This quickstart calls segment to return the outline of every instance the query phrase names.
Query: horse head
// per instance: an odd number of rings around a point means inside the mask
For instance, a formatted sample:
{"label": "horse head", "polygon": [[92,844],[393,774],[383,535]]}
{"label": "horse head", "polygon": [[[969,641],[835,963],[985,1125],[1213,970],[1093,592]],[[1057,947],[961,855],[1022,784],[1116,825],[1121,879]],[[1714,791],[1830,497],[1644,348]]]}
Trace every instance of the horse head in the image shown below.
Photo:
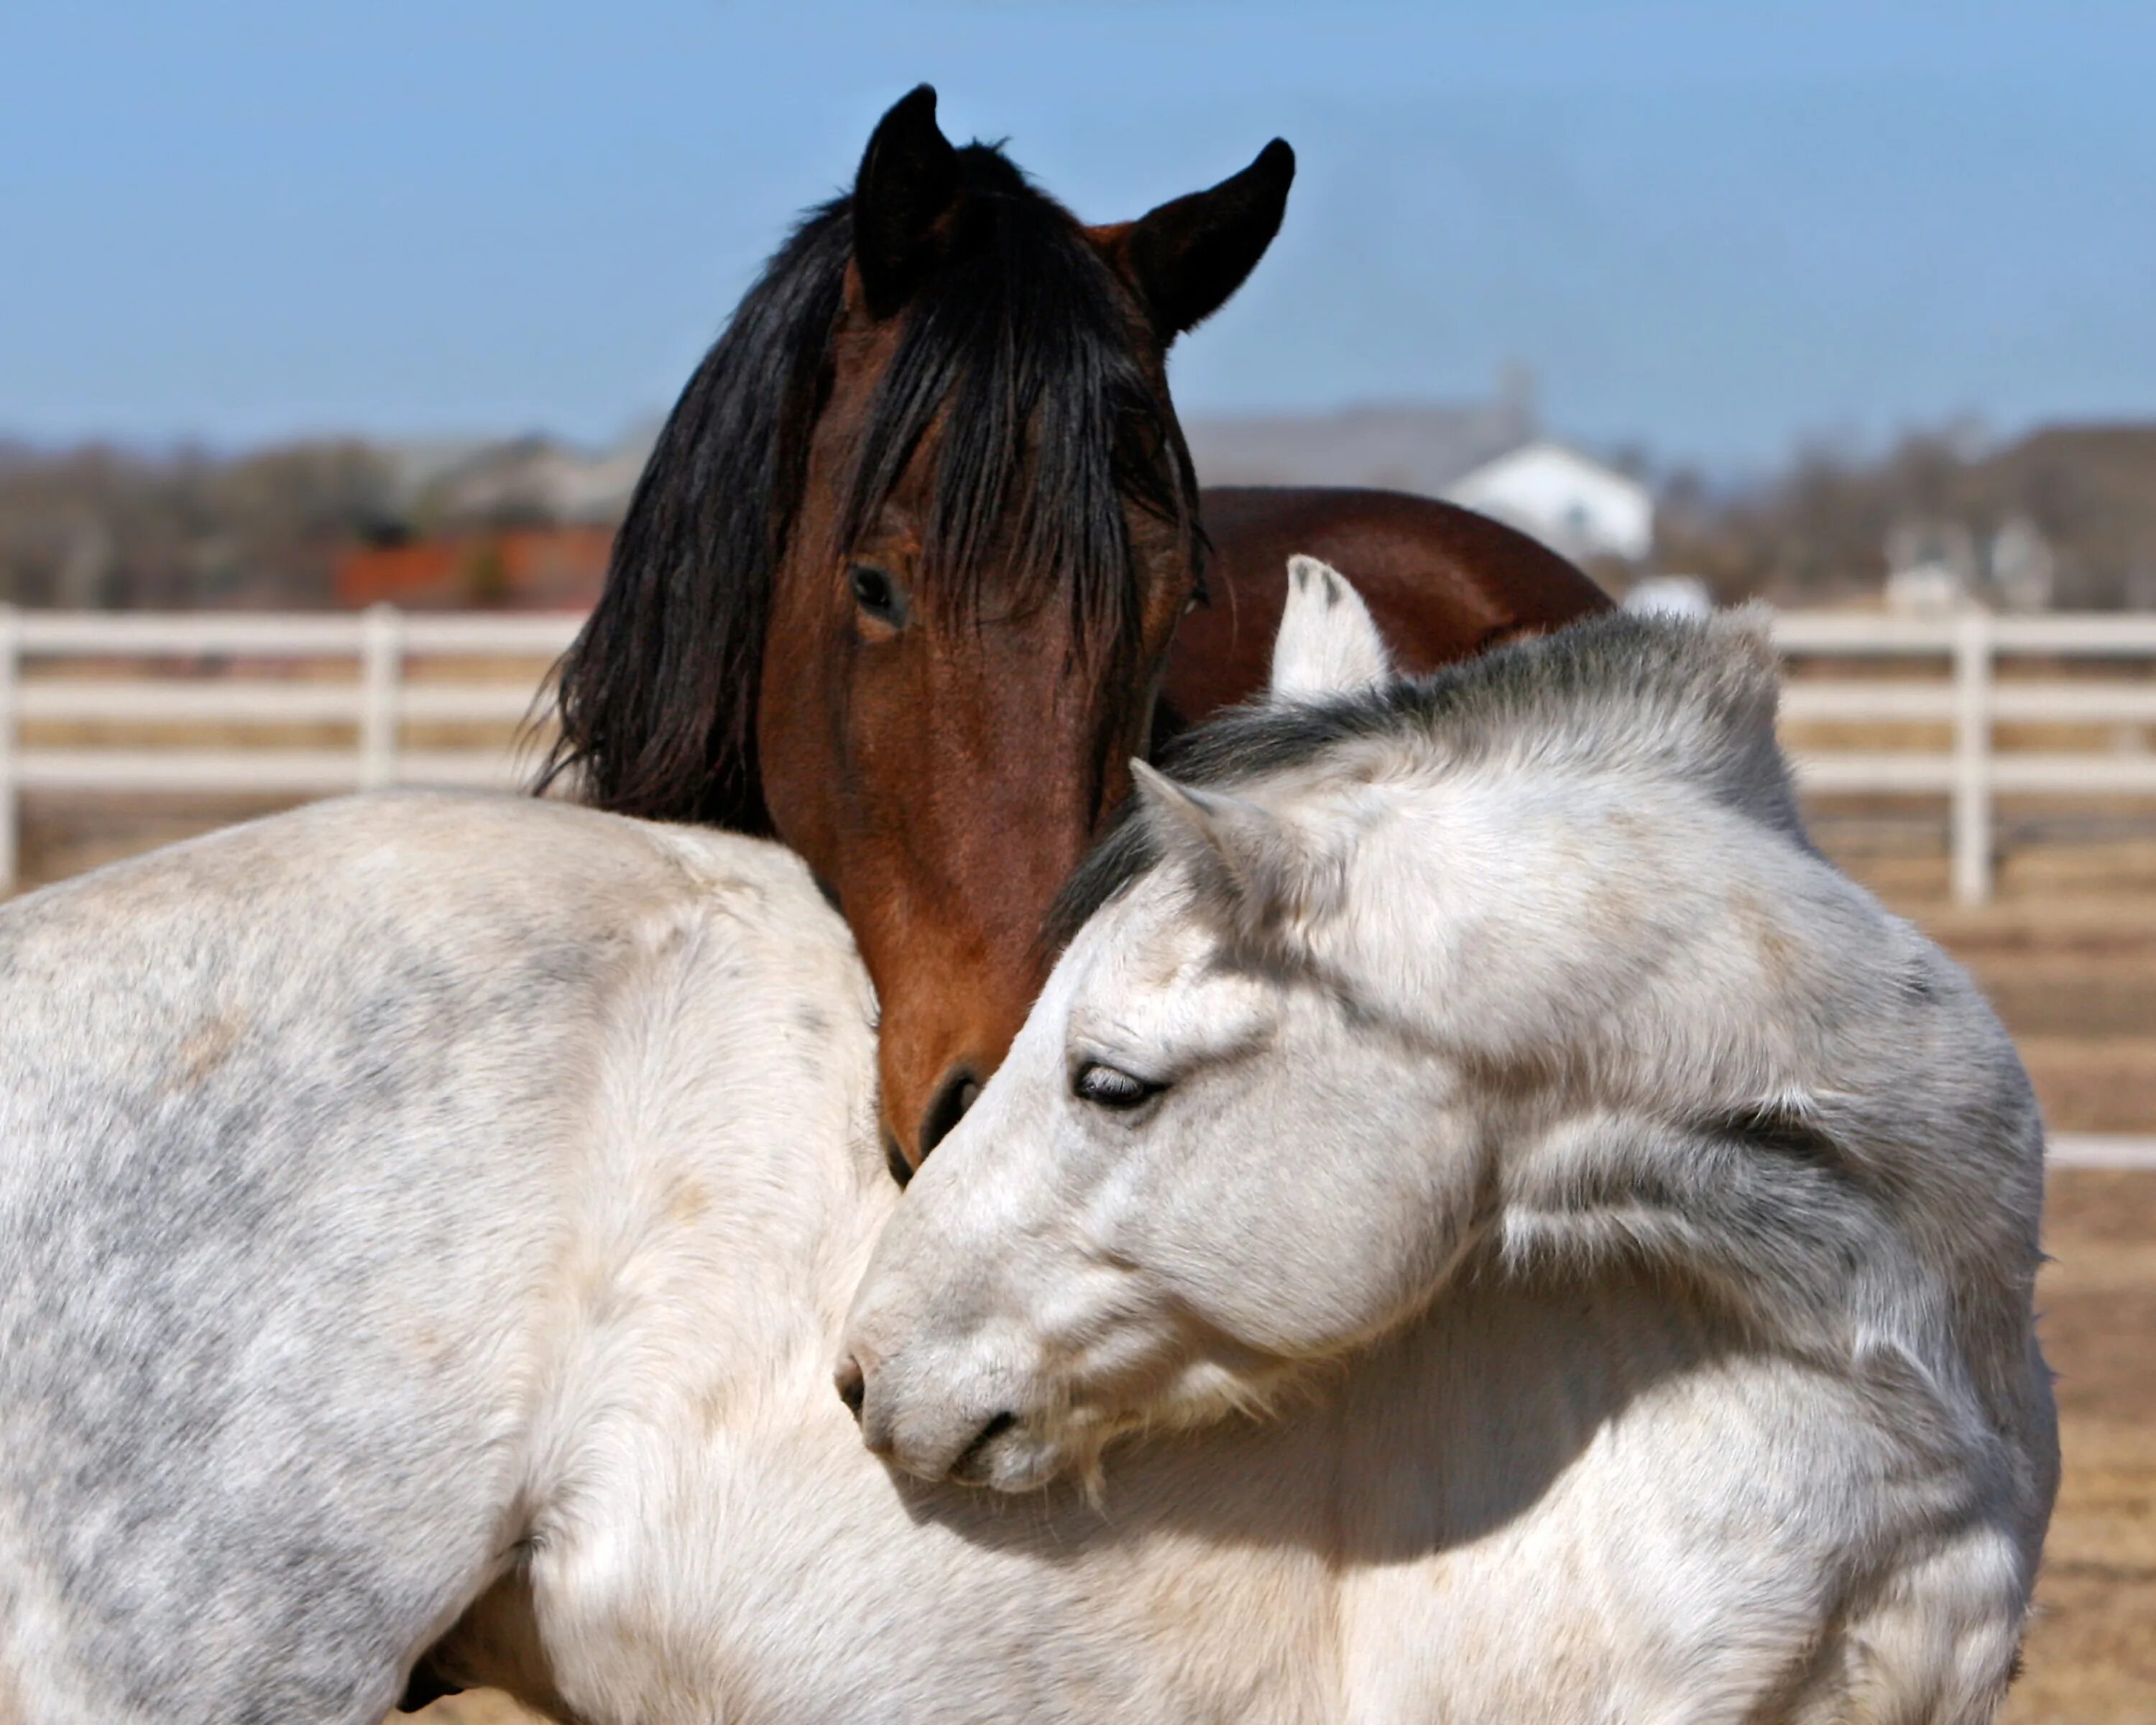
{"label": "horse head", "polygon": [[1912,1176],[1858,1173],[1865,1144],[1938,1172],[1961,1164],[1909,1134],[1911,1086],[1933,1086],[1922,1118],[1957,1119],[1946,1094],[2011,1095],[2019,1068],[1979,1004],[1956,1005],[1956,1057],[1882,1060],[1926,955],[1808,847],[1774,737],[1775,659],[1756,622],[1604,619],[1417,680],[1392,679],[1367,612],[1338,576],[1306,562],[1296,570],[1274,661],[1273,699],[1188,734],[1172,753],[1176,780],[1138,764],[1135,808],[1075,876],[1065,908],[1073,934],[1001,1070],[888,1224],[850,1317],[839,1384],[871,1446],[912,1473],[1019,1490],[1096,1461],[1118,1433],[1203,1425],[1269,1402],[1419,1317],[1468,1263],[1488,1277],[1650,1270],[1793,1347],[1841,1345],[1851,1324],[1885,1323],[1920,1358],[1945,1359],[1928,1286],[1995,1283],[1986,1262],[2013,1262],[2013,1206],[1982,1197],[1991,1171],[1961,1180],[1953,1202],[1988,1219],[1964,1266],[1908,1268],[1923,1230],[1878,1196]]}
{"label": "horse head", "polygon": [[[1262,1399],[1286,1363],[1338,1349],[1342,1312],[1394,1305],[1399,1253],[1341,1236],[1358,1214],[1403,1238],[1428,1204],[1359,1186],[1387,1182],[1385,1149],[1420,1125],[1424,1097],[1383,1070],[1397,1054],[1389,1038],[1341,1034],[1328,989],[1301,988],[1297,948],[1341,910],[1342,855],[1312,822],[1240,796],[1181,784],[1134,762],[1138,794],[1128,817],[1071,882],[1073,938],[996,1081],[886,1231],[850,1317],[839,1384],[872,1445],[915,1472],[1018,1490],[1093,1457],[1127,1426],[1196,1424]],[[1283,711],[1383,685],[1389,675],[1386,651],[1358,595],[1330,568],[1297,557],[1272,661],[1271,702]],[[1329,1228],[1281,1194],[1294,1183],[1270,1163],[1305,1155],[1322,1142]],[[1006,1224],[1044,1242],[1040,1284],[1024,1293],[1007,1274]],[[1036,1333],[1037,1294],[1053,1314]],[[1350,1119],[1361,1142],[1342,1157]]]}
{"label": "horse head", "polygon": [[766,269],[675,408],[629,509],[603,598],[558,674],[562,735],[549,773],[572,772],[584,798],[611,810],[772,833],[801,853],[846,916],[879,993],[884,1122],[901,1177],[948,1131],[1003,1055],[1048,968],[1042,922],[1061,881],[1128,789],[1127,758],[1143,749],[1169,641],[1202,577],[1194,475],[1166,388],[1166,350],[1239,287],[1278,229],[1294,162],[1277,140],[1233,178],[1121,225],[1086,228],[991,146],[950,143],[925,85],[895,105],[874,131],[851,195],[814,211]]}

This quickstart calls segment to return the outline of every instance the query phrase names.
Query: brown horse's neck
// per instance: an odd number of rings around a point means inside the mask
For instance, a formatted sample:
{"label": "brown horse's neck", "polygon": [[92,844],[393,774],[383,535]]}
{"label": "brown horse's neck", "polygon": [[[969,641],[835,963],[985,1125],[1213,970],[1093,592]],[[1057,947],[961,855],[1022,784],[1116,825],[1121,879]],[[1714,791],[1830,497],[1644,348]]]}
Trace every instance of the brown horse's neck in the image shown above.
{"label": "brown horse's neck", "polygon": [[1156,720],[1157,739],[1200,721],[1214,711],[1262,692],[1286,594],[1285,565],[1291,554],[1312,554],[1342,571],[1364,598],[1400,671],[1419,675],[1518,636],[1538,633],[1609,608],[1609,598],[1578,568],[1526,534],[1456,506],[1403,493],[1353,488],[1210,488],[1201,494],[1201,508],[1214,553],[1207,572],[1208,602],[1183,619],[1173,644]]}

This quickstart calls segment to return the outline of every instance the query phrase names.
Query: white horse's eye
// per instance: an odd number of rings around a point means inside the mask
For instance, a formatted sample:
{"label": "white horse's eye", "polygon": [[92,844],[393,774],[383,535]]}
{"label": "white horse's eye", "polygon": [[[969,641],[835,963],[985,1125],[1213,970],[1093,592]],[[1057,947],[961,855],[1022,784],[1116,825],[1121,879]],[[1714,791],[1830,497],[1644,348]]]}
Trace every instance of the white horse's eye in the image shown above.
{"label": "white horse's eye", "polygon": [[1106,1107],[1119,1110],[1133,1109],[1160,1091],[1165,1086],[1136,1077],[1127,1072],[1096,1061],[1081,1068],[1073,1082],[1073,1092],[1078,1098]]}

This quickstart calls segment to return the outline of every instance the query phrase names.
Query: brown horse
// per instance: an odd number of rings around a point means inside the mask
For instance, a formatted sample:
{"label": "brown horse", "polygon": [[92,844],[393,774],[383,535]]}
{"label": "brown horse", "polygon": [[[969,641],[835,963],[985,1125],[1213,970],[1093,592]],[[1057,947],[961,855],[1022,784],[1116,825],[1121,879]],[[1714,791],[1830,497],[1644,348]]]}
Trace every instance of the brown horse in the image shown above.
{"label": "brown horse", "polygon": [[871,136],[852,194],[813,210],[767,266],[675,405],[630,506],[602,599],[557,673],[562,739],[547,769],[600,808],[776,835],[803,855],[848,918],[879,993],[884,1117],[901,1177],[947,1131],[1001,1057],[1045,972],[1042,922],[1063,879],[1126,793],[1130,756],[1168,730],[1260,688],[1289,552],[1308,550],[1349,571],[1407,665],[1427,668],[1606,603],[1580,573],[1523,536],[1448,506],[1378,492],[1199,491],[1165,382],[1167,347],[1237,289],[1278,229],[1294,166],[1279,140],[1233,178],[1122,225],[1085,228],[993,147],[947,142],[925,85],[896,104]]}

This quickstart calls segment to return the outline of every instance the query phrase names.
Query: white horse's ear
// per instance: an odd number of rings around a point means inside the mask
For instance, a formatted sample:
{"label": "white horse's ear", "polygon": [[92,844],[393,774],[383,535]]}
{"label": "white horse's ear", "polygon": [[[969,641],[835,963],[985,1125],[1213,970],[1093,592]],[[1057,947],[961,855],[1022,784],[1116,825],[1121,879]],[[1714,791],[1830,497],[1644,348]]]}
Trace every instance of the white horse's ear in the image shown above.
{"label": "white horse's ear", "polygon": [[1189,865],[1194,880],[1230,924],[1245,936],[1277,937],[1285,929],[1328,906],[1336,895],[1327,890],[1337,871],[1327,866],[1295,824],[1248,799],[1184,785],[1141,761],[1130,763],[1142,817],[1163,854],[1181,857]]}
{"label": "white horse's ear", "polygon": [[1274,701],[1312,701],[1358,692],[1389,681],[1393,675],[1389,657],[1363,599],[1342,575],[1316,557],[1296,554],[1287,563],[1288,591],[1273,654],[1269,696]]}

